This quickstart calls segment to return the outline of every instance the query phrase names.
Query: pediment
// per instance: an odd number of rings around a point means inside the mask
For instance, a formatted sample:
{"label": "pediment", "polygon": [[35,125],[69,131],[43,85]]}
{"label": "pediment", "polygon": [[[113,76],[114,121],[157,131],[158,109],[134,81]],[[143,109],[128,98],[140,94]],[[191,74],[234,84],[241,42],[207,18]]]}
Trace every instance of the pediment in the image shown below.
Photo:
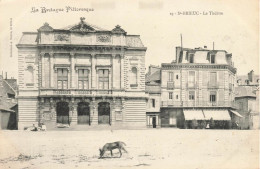
{"label": "pediment", "polygon": [[70,31],[81,32],[93,32],[96,30],[94,28],[90,26],[85,23],[80,23],[77,25],[73,26],[70,30]]}
{"label": "pediment", "polygon": [[82,17],[79,19],[81,20],[77,25],[73,26],[69,29],[70,31],[79,32],[95,32],[96,30],[94,27],[88,24],[84,21],[85,19],[86,18]]}

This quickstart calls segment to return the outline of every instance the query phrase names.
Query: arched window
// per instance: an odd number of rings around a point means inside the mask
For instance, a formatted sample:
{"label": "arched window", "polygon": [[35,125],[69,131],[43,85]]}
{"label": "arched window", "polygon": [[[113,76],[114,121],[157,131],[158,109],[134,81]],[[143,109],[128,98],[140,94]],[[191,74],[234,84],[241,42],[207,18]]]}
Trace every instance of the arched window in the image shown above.
{"label": "arched window", "polygon": [[26,72],[26,83],[30,83],[30,84],[34,83],[34,71],[32,66],[28,66]]}
{"label": "arched window", "polygon": [[137,68],[136,67],[132,67],[131,71],[130,82],[131,85],[129,86],[133,87],[137,87]]}

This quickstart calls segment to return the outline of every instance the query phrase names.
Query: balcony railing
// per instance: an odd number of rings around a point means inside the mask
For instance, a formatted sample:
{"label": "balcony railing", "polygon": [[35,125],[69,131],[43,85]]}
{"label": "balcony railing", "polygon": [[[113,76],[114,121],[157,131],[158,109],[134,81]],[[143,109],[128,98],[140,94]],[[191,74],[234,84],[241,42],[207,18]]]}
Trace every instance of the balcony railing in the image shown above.
{"label": "balcony railing", "polygon": [[168,81],[167,84],[167,90],[180,89],[181,87],[180,83],[176,83],[172,81]]}
{"label": "balcony railing", "polygon": [[167,89],[169,90],[173,90],[174,88],[174,82],[169,81],[168,83],[167,81]]}
{"label": "balcony railing", "polygon": [[190,89],[194,89],[198,87],[197,82],[191,83],[192,82],[187,82],[186,84],[186,88]]}
{"label": "balcony railing", "polygon": [[235,103],[231,101],[226,102],[222,101],[217,102],[201,101],[200,102],[196,101],[162,101],[161,103],[161,107],[230,107],[235,108]]}

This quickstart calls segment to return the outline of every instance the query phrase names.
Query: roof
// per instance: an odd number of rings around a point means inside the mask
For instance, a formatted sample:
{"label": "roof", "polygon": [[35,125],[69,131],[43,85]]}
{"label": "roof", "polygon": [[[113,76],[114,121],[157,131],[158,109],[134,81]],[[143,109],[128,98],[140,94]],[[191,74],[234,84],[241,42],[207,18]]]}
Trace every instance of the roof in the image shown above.
{"label": "roof", "polygon": [[144,46],[141,40],[139,35],[127,35],[126,38],[126,45],[129,47],[144,47]]}
{"label": "roof", "polygon": [[237,83],[240,79],[240,84],[238,85],[259,85],[259,82],[256,81],[260,79],[259,76],[260,75],[253,75],[253,80],[254,78],[253,82],[249,81],[249,84],[247,84],[247,80],[249,80],[248,77],[248,75],[240,75],[242,76],[237,76]]}
{"label": "roof", "polygon": [[[195,49],[191,48],[182,48],[183,49],[181,50],[188,51],[208,51],[215,52],[222,51],[226,53],[228,52],[225,50],[211,50],[207,48],[197,47],[199,48],[193,48]],[[177,48],[181,48],[180,46],[175,47]]]}
{"label": "roof", "polygon": [[12,89],[10,85],[8,85],[8,84],[4,79],[2,85],[3,83],[3,89],[6,93],[15,95],[15,93],[13,89]]}
{"label": "roof", "polygon": [[235,97],[256,97],[256,94],[254,92],[255,89],[253,87],[249,86],[237,86],[239,87],[235,87]]}
{"label": "roof", "polygon": [[5,83],[6,82],[11,86],[13,90],[17,91],[18,89],[17,83],[17,79],[5,79]]}
{"label": "roof", "polygon": [[7,106],[0,105],[0,110],[11,112],[15,112],[16,111],[9,109],[11,108],[5,107]]}
{"label": "roof", "polygon": [[37,37],[37,32],[23,32],[23,34],[18,44],[21,45],[37,45],[36,39]]}
{"label": "roof", "polygon": [[147,73],[146,76],[145,82],[157,81],[161,80],[161,74],[160,70],[155,71],[153,74],[149,75],[151,74]]}

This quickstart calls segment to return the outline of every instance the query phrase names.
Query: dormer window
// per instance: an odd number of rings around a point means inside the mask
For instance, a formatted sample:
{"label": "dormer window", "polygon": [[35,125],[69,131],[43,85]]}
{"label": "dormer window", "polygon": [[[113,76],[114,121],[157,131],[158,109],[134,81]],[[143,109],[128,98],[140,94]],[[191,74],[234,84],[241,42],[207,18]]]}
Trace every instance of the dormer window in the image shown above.
{"label": "dormer window", "polygon": [[211,55],[210,60],[210,61],[213,65],[215,62],[215,55]]}
{"label": "dormer window", "polygon": [[194,63],[194,54],[190,54],[189,57],[189,63]]}

